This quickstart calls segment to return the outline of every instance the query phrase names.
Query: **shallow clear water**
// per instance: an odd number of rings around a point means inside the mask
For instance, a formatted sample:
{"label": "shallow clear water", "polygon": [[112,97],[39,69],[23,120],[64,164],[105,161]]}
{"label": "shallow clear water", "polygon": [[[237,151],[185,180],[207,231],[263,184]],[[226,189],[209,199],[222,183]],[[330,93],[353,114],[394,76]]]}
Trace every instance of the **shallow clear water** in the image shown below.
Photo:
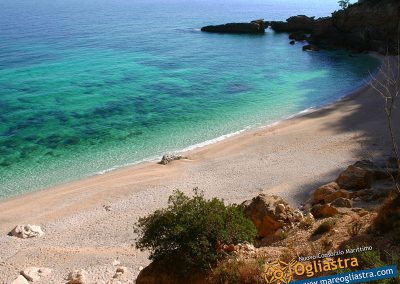
{"label": "shallow clear water", "polygon": [[359,86],[362,81],[379,63],[366,55],[349,56],[346,52],[331,52],[303,53],[300,45],[290,46],[286,34],[275,34],[270,30],[263,36],[206,34],[199,31],[202,25],[257,19],[286,19],[289,15],[300,14],[326,16],[337,7],[336,1],[240,1],[200,1],[72,0],[38,1],[0,0],[0,197],[43,188],[158,156],[164,153],[181,149],[250,127],[271,123],[310,107],[322,105],[335,100]]}

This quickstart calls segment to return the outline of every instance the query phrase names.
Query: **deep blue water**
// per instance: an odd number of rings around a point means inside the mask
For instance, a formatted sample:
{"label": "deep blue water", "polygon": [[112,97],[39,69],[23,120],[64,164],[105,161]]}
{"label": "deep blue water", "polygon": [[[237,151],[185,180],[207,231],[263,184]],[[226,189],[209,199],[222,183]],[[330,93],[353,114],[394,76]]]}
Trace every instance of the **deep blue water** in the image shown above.
{"label": "deep blue water", "polygon": [[250,1],[204,1],[68,0],[0,1],[0,197],[40,189],[161,155],[166,152],[179,150],[248,128],[268,124],[308,108],[332,102],[357,87],[377,65],[377,61],[365,55],[350,56],[344,52],[304,53],[300,44],[289,46],[287,34],[276,34],[269,30],[265,35],[226,35],[202,33],[198,30],[204,25],[264,18],[268,20],[282,20],[294,14],[325,16],[337,8],[337,1],[312,0],[308,1]]}

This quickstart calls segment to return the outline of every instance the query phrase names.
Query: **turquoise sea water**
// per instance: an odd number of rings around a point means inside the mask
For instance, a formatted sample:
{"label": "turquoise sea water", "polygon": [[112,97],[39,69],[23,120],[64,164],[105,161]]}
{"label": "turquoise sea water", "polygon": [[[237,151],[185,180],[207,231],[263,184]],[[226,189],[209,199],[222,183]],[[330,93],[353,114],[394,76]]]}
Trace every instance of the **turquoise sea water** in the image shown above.
{"label": "turquoise sea water", "polygon": [[377,61],[366,55],[349,56],[346,52],[304,53],[300,44],[289,46],[287,34],[275,34],[270,30],[263,36],[209,34],[200,32],[200,27],[204,25],[261,18],[279,20],[295,14],[326,16],[337,7],[336,1],[278,1],[245,0],[217,1],[101,0],[40,0],[36,1],[0,0],[0,197],[36,190],[158,156],[167,152],[179,150],[248,128],[268,124],[311,107],[319,106],[334,101],[357,87],[377,65]]}

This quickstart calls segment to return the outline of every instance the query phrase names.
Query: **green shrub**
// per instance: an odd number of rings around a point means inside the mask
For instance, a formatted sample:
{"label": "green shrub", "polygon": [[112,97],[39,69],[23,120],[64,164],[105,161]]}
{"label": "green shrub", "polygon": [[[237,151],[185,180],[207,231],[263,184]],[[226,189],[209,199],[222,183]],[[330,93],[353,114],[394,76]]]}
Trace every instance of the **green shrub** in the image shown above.
{"label": "green shrub", "polygon": [[329,220],[324,222],[316,228],[312,235],[313,236],[314,236],[325,233],[329,231],[335,226],[336,222],[333,220]]}
{"label": "green shrub", "polygon": [[150,249],[150,259],[154,261],[165,261],[171,263],[183,273],[195,270],[208,270],[227,254],[218,249],[225,244],[236,244],[244,242],[252,242],[257,234],[254,224],[244,215],[242,207],[237,205],[225,205],[223,200],[215,198],[208,200],[195,188],[192,199],[179,191],[175,191],[169,198],[167,208],[158,210],[146,217],[140,218],[135,225],[135,231],[138,235],[136,242],[136,247],[141,250]]}

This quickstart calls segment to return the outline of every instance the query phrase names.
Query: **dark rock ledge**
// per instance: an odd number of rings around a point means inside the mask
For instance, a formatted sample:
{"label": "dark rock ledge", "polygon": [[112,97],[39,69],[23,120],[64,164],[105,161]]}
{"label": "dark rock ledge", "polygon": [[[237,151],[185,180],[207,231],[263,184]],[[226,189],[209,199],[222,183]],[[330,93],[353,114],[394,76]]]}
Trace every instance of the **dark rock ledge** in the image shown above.
{"label": "dark rock ledge", "polygon": [[247,23],[231,23],[223,25],[209,26],[203,27],[201,30],[205,32],[249,34],[262,34],[269,27],[276,32],[281,32],[290,33],[289,38],[292,45],[297,41],[302,42],[307,42],[306,47],[302,50],[309,51],[315,51],[320,48],[329,49],[345,49],[354,52],[374,51],[383,54],[398,54],[399,50],[400,32],[400,1],[396,0],[364,0],[350,6],[344,10],[335,11],[330,17],[318,18],[301,15],[291,17],[284,21],[270,21],[258,20]]}
{"label": "dark rock ledge", "polygon": [[249,23],[230,23],[219,25],[214,25],[206,26],[201,28],[201,31],[205,32],[218,33],[242,34],[261,34],[265,33],[265,29],[269,25],[262,20],[254,20],[256,21],[252,21]]}

